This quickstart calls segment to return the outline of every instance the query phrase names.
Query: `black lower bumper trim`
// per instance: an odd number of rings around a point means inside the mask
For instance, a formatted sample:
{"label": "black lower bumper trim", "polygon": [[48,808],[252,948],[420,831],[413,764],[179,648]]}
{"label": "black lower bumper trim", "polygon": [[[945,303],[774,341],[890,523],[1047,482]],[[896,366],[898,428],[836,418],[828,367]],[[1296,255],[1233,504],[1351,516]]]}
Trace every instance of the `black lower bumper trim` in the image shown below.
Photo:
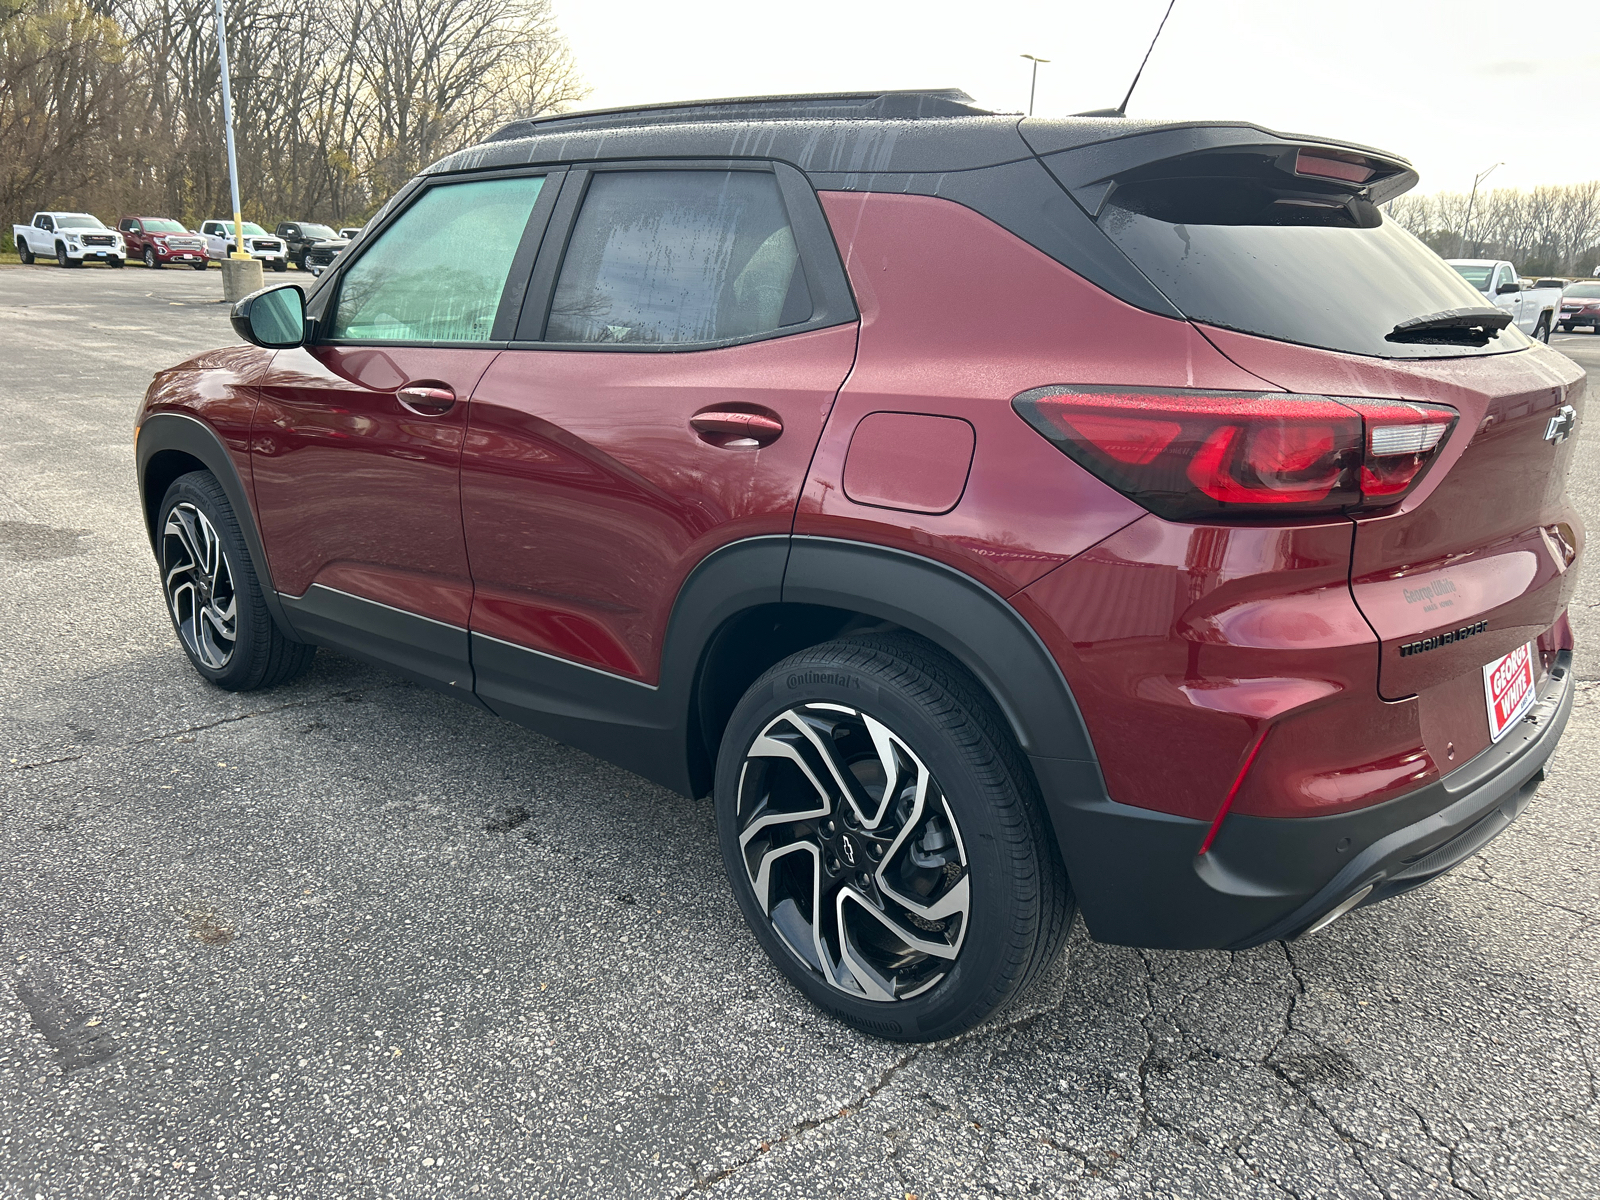
{"label": "black lower bumper trim", "polygon": [[1370,886],[1364,905],[1413,889],[1471,857],[1521,814],[1544,777],[1544,767],[1569,719],[1573,695],[1570,654],[1561,654],[1530,713],[1498,743],[1436,783],[1382,804],[1326,817],[1284,818],[1229,815],[1206,856],[1196,854],[1208,826],[1203,822],[1119,804],[1106,798],[1091,763],[1032,758],[1089,932],[1101,941],[1154,948],[1246,948],[1301,933],[1344,901]]}

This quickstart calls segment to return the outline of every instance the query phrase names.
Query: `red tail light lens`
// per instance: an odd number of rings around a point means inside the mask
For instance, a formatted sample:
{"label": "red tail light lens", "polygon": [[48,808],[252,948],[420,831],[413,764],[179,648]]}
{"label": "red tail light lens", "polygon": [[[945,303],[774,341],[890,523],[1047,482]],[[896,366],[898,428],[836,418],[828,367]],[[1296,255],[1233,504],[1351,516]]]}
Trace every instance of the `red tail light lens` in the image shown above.
{"label": "red tail light lens", "polygon": [[1392,502],[1410,490],[1456,420],[1457,414],[1452,410],[1438,406],[1393,402],[1360,402],[1359,409],[1366,424],[1366,445],[1361,477],[1361,489],[1366,502]]}
{"label": "red tail light lens", "polygon": [[1270,513],[1277,516],[1321,514],[1392,505],[1415,485],[1458,416],[1442,406],[1290,394],[1070,387],[1052,387],[1027,392],[1013,400],[1014,409],[1035,429],[1091,473],[1160,516],[1174,520],[1221,519]]}

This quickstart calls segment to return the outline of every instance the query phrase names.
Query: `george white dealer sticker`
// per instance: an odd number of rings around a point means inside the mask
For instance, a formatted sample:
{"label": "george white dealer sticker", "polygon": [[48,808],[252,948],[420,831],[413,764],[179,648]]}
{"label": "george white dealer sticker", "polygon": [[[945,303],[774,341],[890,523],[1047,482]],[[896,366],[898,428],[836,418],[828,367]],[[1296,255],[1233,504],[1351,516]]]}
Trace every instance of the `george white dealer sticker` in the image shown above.
{"label": "george white dealer sticker", "polygon": [[1535,700],[1535,685],[1533,645],[1530,641],[1507,655],[1483,667],[1485,690],[1492,740],[1496,742],[1529,710]]}

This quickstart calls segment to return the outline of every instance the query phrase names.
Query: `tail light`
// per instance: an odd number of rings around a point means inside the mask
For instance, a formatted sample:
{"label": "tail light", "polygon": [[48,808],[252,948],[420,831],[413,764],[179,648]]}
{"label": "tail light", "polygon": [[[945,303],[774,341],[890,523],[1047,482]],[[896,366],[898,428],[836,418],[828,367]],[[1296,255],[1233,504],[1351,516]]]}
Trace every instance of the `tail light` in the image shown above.
{"label": "tail light", "polygon": [[1015,398],[1012,406],[1032,427],[1092,474],[1158,515],[1174,521],[1266,515],[1312,515],[1385,507],[1399,502],[1419,480],[1459,415],[1440,405],[1275,393],[1059,386],[1033,390]]}

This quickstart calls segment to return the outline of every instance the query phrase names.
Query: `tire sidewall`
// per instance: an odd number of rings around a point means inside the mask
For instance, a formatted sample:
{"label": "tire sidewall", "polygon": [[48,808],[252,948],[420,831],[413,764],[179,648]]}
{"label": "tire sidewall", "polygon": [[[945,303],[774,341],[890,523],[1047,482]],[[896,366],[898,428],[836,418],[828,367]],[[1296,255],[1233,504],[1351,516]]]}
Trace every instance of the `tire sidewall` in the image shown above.
{"label": "tire sidewall", "polygon": [[[157,523],[158,569],[162,576],[162,594],[168,617],[181,646],[198,673],[210,682],[231,691],[246,686],[253,665],[251,649],[259,636],[254,624],[261,608],[254,593],[258,586],[233,512],[219,483],[209,473],[197,472],[179,478],[169,488],[160,506]],[[193,655],[183,637],[165,583],[164,543],[166,522],[173,508],[184,502],[192,504],[207,517],[218,534],[233,583],[236,599],[235,649],[226,665],[220,669],[211,668]]]}
{"label": "tire sidewall", "polygon": [[[719,840],[731,885],[745,919],[773,962],[817,1005],[861,1030],[894,1040],[928,1040],[956,1033],[972,1024],[971,1008],[991,993],[1013,933],[1008,923],[1019,904],[1014,873],[1004,868],[1008,858],[997,841],[984,793],[995,785],[981,780],[973,763],[960,753],[923,707],[894,683],[860,667],[813,663],[779,664],[755,683],[736,708],[725,731],[716,769],[715,802]],[[739,850],[736,806],[739,775],[749,746],[769,720],[802,703],[818,701],[839,704],[868,713],[885,724],[912,749],[939,782],[956,821],[969,866],[972,894],[969,924],[955,965],[932,992],[895,1002],[857,1000],[831,987],[800,961],[776,933],[756,899]]]}

